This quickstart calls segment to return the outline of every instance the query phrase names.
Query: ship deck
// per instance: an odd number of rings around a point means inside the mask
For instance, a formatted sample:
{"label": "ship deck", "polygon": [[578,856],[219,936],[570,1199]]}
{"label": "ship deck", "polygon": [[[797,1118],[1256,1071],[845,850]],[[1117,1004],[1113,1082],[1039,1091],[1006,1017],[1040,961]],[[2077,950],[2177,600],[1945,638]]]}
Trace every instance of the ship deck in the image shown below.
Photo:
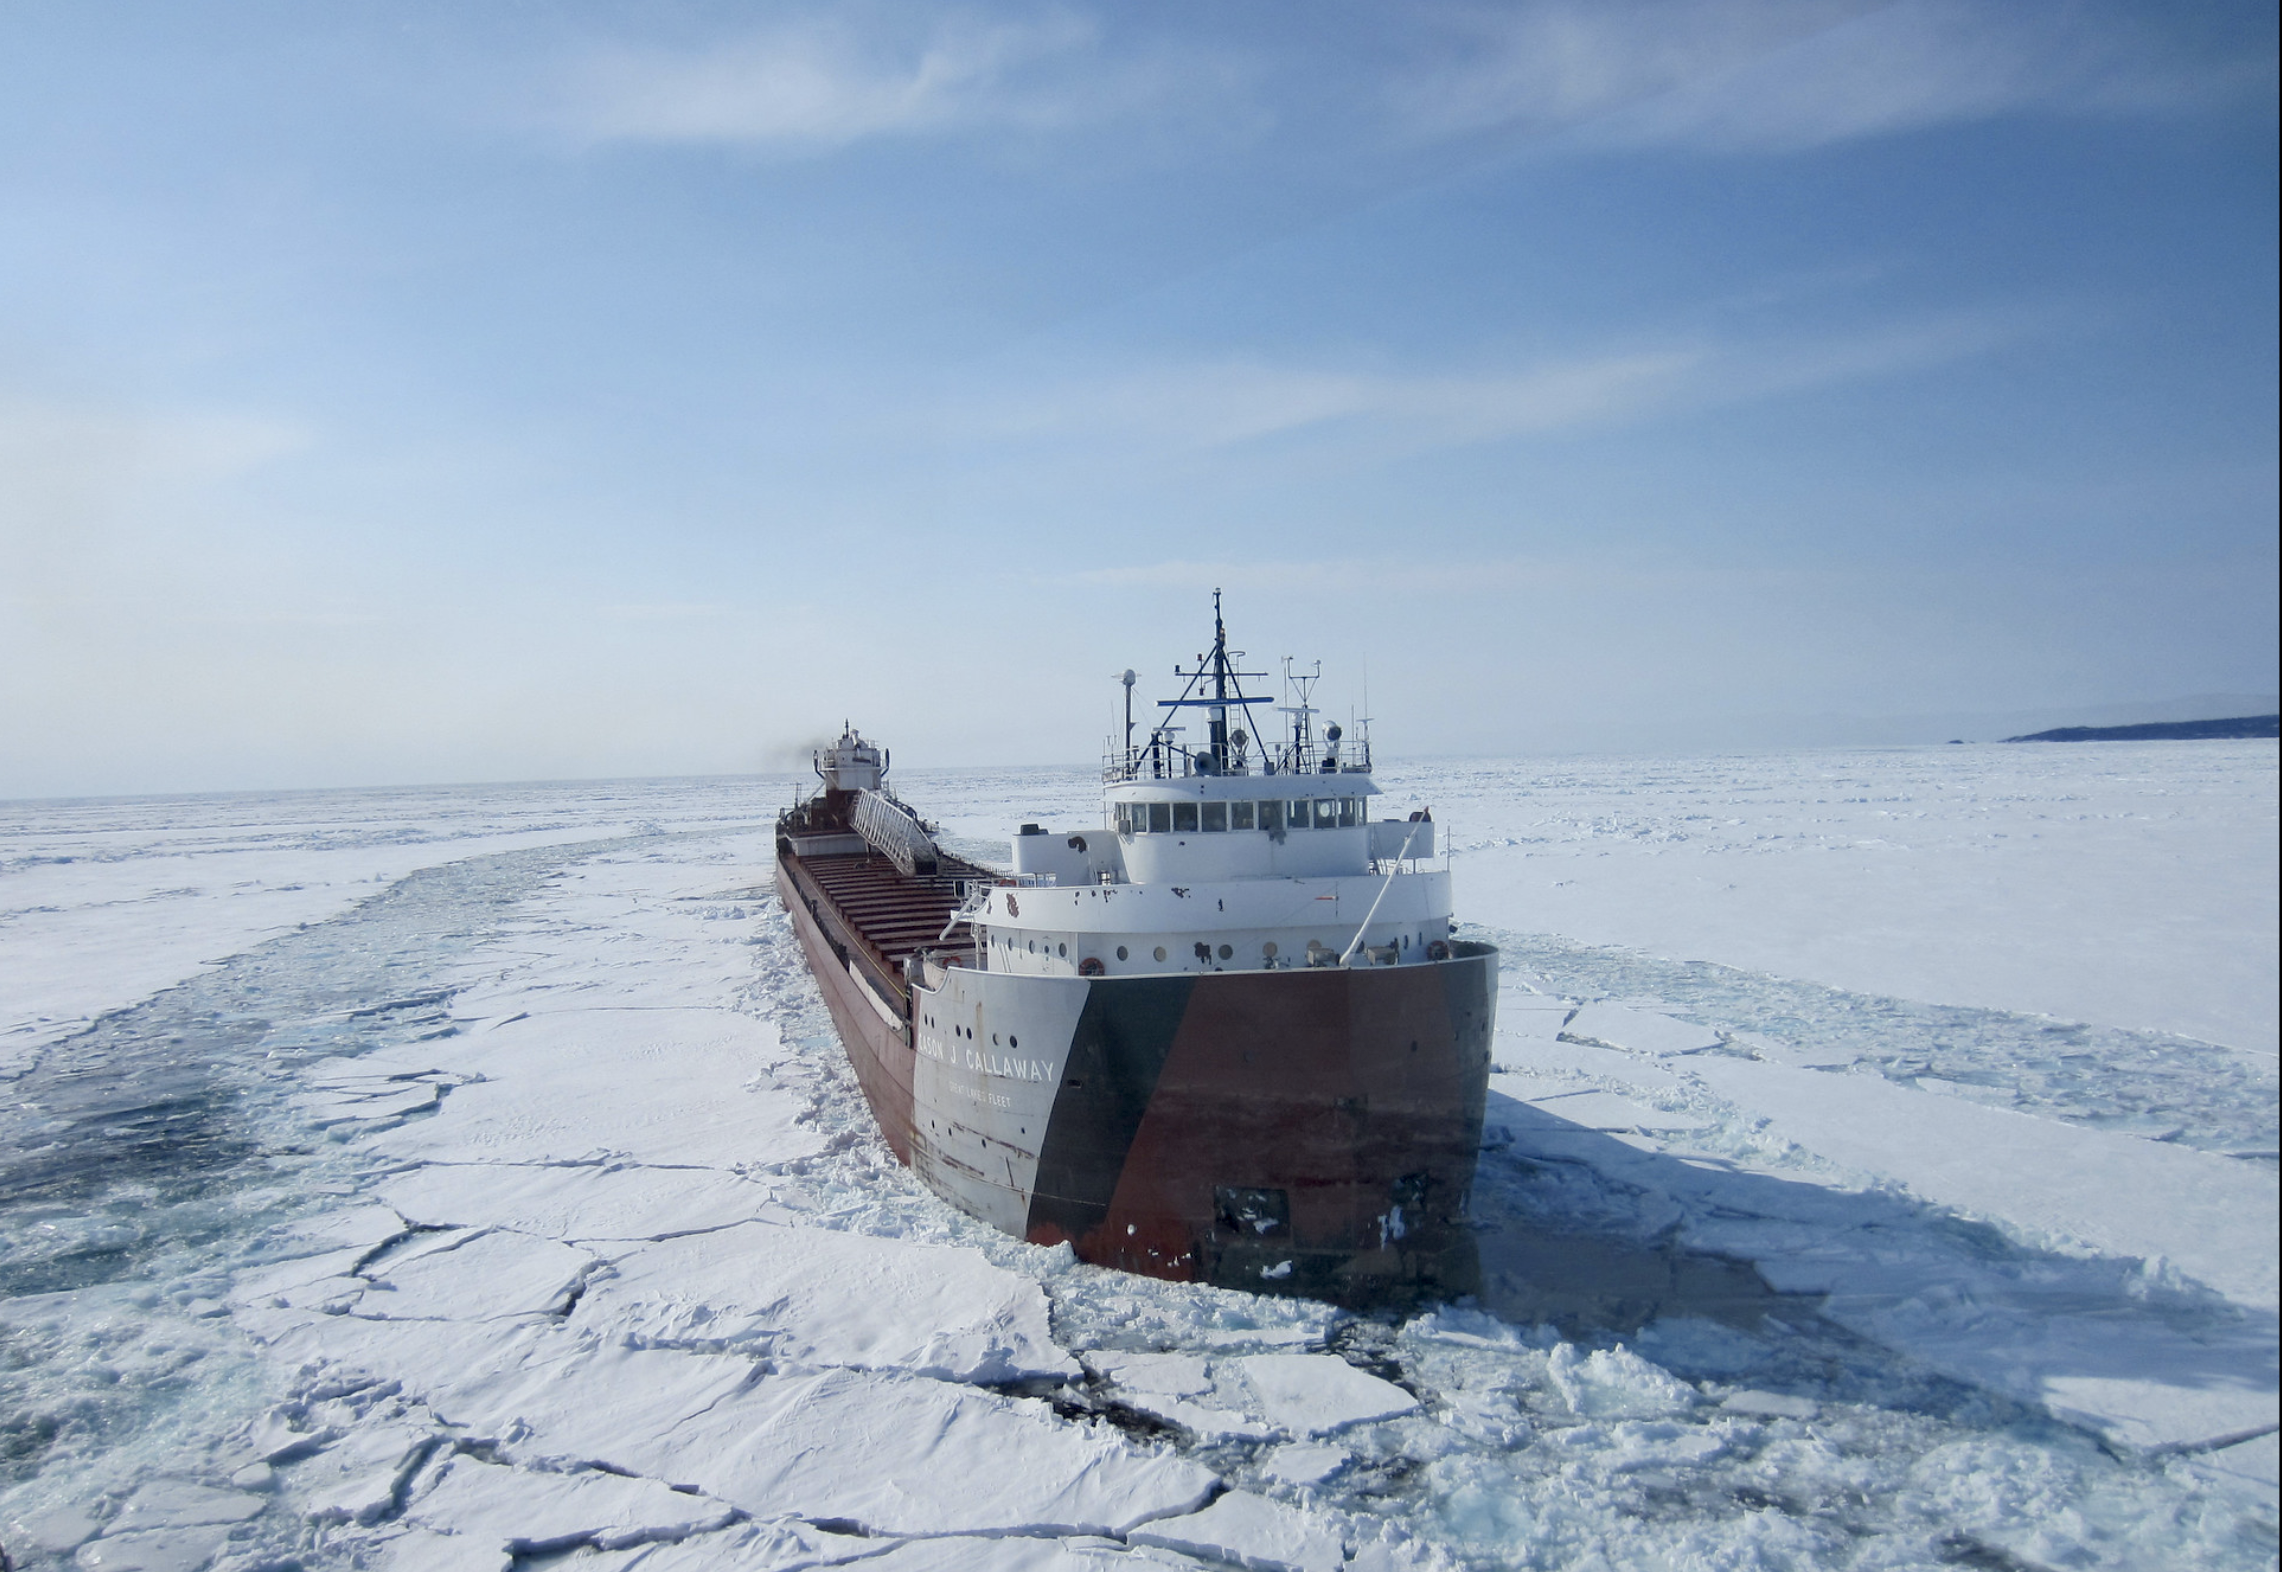
{"label": "ship deck", "polygon": [[907,875],[884,857],[869,853],[810,855],[780,852],[780,862],[838,919],[826,928],[857,952],[869,971],[899,999],[907,995],[902,972],[906,959],[920,950],[950,943],[941,936],[961,902],[959,887],[963,881],[999,879],[996,871],[947,854],[939,854],[938,871],[932,875]]}

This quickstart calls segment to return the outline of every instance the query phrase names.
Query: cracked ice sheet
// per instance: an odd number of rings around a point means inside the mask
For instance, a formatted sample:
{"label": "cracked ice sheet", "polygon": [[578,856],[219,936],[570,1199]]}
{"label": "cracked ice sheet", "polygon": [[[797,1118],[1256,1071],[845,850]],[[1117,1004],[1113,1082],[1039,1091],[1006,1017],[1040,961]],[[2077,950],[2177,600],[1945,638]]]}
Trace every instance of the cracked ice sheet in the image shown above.
{"label": "cracked ice sheet", "polygon": [[992,1265],[974,1250],[760,1222],[639,1248],[616,1258],[611,1275],[594,1283],[579,1307],[576,1323],[633,1345],[749,1349],[785,1364],[901,1369],[950,1380],[988,1382],[1075,1376],[1079,1367],[1052,1339],[1045,1296],[1036,1282]]}
{"label": "cracked ice sheet", "polygon": [[527,907],[531,923],[519,938],[469,962],[452,1008],[461,1018],[503,1020],[521,1013],[578,1009],[649,1010],[730,1006],[751,977],[751,953],[739,927],[727,928],[712,919],[729,892],[767,885],[773,878],[773,835],[747,831],[714,841],[718,859],[695,865],[681,854],[637,846],[585,859]]}
{"label": "cracked ice sheet", "polygon": [[554,1240],[500,1230],[474,1230],[419,1237],[411,1244],[363,1268],[357,1275],[370,1284],[352,1311],[356,1316],[403,1320],[416,1319],[462,1322],[557,1314],[567,1307],[598,1262],[595,1257]]}
{"label": "cracked ice sheet", "polygon": [[1088,1352],[1086,1365],[1112,1386],[1117,1403],[1176,1425],[1200,1440],[1269,1438],[1275,1434],[1273,1427],[1225,1408],[1187,1400],[1213,1393],[1215,1385],[1204,1357],[1193,1355],[1107,1350]]}
{"label": "cracked ice sheet", "polygon": [[[1676,1201],[1696,1247],[1751,1261],[1778,1291],[1827,1294],[1826,1315],[1953,1376],[2053,1409],[2135,1449],[2194,1443],[2275,1422],[2272,1183],[2250,1165],[2171,1145],[2067,1125],[1893,1086],[1879,1077],[1816,1072],[1715,1056],[1685,1060],[1691,1077],[1734,1104],[1753,1141],[1793,1141],[1805,1151],[1779,1160],[1741,1145],[1736,1179],[1671,1164],[1651,1141],[1600,1136],[1556,1119],[1563,1100],[1549,1099],[1522,1121],[1510,1102],[1491,1116],[1516,1131],[1518,1151],[1557,1154]],[[2121,1277],[2166,1246],[2187,1246],[2190,1267],[2235,1293],[2245,1309],[2176,1325],[2176,1312],[2137,1299]],[[1950,1208],[1997,1221],[2025,1243],[2016,1259],[1990,1260],[1951,1249],[1941,1228]],[[1862,1193],[1833,1185],[1830,1164],[1871,1181]],[[1877,1201],[1902,1186],[1929,1205]],[[2125,1261],[2101,1270],[2085,1245]]]}
{"label": "cracked ice sheet", "polygon": [[[518,833],[467,833],[467,827],[415,822],[403,826],[404,842],[324,847],[328,824],[314,823],[289,836],[169,819],[181,809],[196,821],[203,805],[152,799],[108,804],[10,804],[5,807],[8,858],[0,864],[0,923],[10,962],[0,976],[0,1079],[27,1065],[42,1047],[86,1026],[95,1016],[130,1005],[281,932],[325,921],[418,869],[509,850],[624,833],[620,818]],[[319,843],[278,847],[279,837]]]}
{"label": "cracked ice sheet", "polygon": [[[595,990],[618,1002],[645,1002],[643,973],[646,956],[661,964],[672,960],[673,986],[655,996],[668,1002],[715,1009],[734,992],[710,993],[685,980],[701,974],[720,976],[690,961],[690,970],[682,970],[676,947],[687,947],[705,932],[699,924],[669,921],[673,913],[659,913],[641,894],[646,887],[634,874],[649,875],[637,868],[624,875],[617,894],[577,898],[590,904],[576,910],[568,901],[557,903],[553,893],[544,894],[526,908],[534,917],[503,946],[495,946],[486,958],[498,983],[492,986],[502,1000],[513,991],[510,965],[503,958],[519,948],[530,962],[523,976],[536,978],[543,972],[547,987],[541,993],[557,993],[580,985],[582,970],[608,978],[610,988]],[[487,1326],[457,1327],[441,1322],[365,1323],[352,1329],[374,1340],[368,1347],[375,1352],[387,1351],[396,1362],[394,1368],[411,1368],[422,1372],[457,1374],[480,1365],[486,1359],[515,1368],[536,1357],[541,1344],[549,1351],[572,1347],[578,1340],[553,1323],[495,1323]],[[1697,1507],[1678,1510],[1678,1517],[1660,1520],[1629,1517],[1625,1505],[1587,1497],[1574,1507],[1574,1521],[1591,1521],[1591,1533],[1608,1535],[1607,1544],[1640,1553],[1632,1559],[1643,1563],[1651,1559],[1651,1552],[1679,1544],[1711,1547],[1703,1553],[1716,1557],[1735,1554],[1743,1531],[1765,1523],[1780,1526],[1782,1519],[1775,1511],[1749,1513],[1738,1526],[1736,1518],[1699,1505],[1711,1496],[1694,1496]],[[1358,1462],[1352,1477],[1369,1482],[1374,1477],[1371,1470],[1384,1454],[1391,1461],[1428,1460],[1416,1476],[1431,1500],[1415,1509],[1414,1521],[1425,1522],[1440,1509],[1439,1500],[1468,1487],[1448,1481],[1435,1471],[1450,1465],[1440,1449],[1452,1445],[1458,1431],[1432,1417],[1393,1420],[1381,1428],[1360,1430],[1351,1437]],[[1553,1516],[1564,1499],[1576,1500],[1575,1493],[1563,1487],[1550,1494],[1537,1482],[1489,1472],[1482,1493],[1464,1499],[1519,1500],[1527,1511]],[[1676,1441],[1642,1435],[1619,1446],[1613,1428],[1601,1426],[1610,1433],[1600,1442],[1607,1450],[1645,1457],[1679,1459]],[[1132,1285],[1114,1296],[1104,1292],[1104,1304],[1113,1296],[1134,1306],[1139,1314],[1177,1298],[1176,1292],[1158,1285]],[[2083,1470],[2088,1487],[2079,1500],[2112,1494],[2117,1483],[2131,1485],[2135,1476],[2125,1477],[2100,1464],[2096,1470]],[[2031,1463],[2046,1463],[2051,1458],[2066,1459],[2066,1452],[2053,1449],[2048,1441],[2029,1436],[2014,1449]],[[546,1009],[547,999],[526,989],[520,1003],[508,1005],[484,1004],[494,1020],[527,1008]],[[1529,1453],[1553,1450],[1552,1446],[1518,1446],[1510,1439],[1496,1444],[1507,1449],[1491,1454],[1501,1467],[1510,1460],[1526,1464]],[[454,1055],[471,1042],[481,1043],[481,1035],[422,1046],[421,1054]],[[1870,1484],[1885,1490],[1896,1470],[1907,1468],[1907,1461],[1895,1465],[1882,1462],[1864,1476]],[[1825,1415],[1843,1422],[1860,1416],[1849,1415],[1844,1399],[1828,1398],[1820,1387],[1807,1388],[1826,1400]],[[1179,1332],[1170,1346],[1205,1347],[1212,1333],[1191,1327]],[[1800,1479],[1812,1480],[1812,1471],[1781,1463],[1777,1452],[1771,1448],[1764,1462],[1768,1468],[1791,1467],[1791,1489],[1798,1489]],[[1569,1469],[1571,1455],[1589,1459],[1593,1448],[1580,1442],[1557,1444],[1563,1470]],[[1630,1056],[1564,1044],[1561,1049],[1574,1052],[1581,1062],[1598,1055],[1603,1063],[1624,1060]],[[1992,1495],[1976,1512],[1981,1519],[2016,1511]],[[710,944],[706,947],[720,957],[748,960],[752,952],[729,944]],[[1857,1238],[1847,1241],[1856,1254],[1867,1258],[1882,1241]],[[1981,1470],[1960,1470],[1961,1489],[1980,1490]],[[1840,1210],[1861,1200],[1833,1187],[1820,1193],[1835,1198]],[[1950,1316],[1951,1324],[1970,1328],[1979,1312],[1969,1307],[1962,1313]],[[913,1551],[929,1552],[954,1542],[937,1539],[914,1541]],[[348,1318],[321,1318],[311,1314],[298,1317],[297,1328],[322,1321],[337,1325]],[[1057,1293],[1068,1293],[1078,1279],[1091,1275],[1075,1271],[1067,1275]],[[1698,1060],[1662,1060],[1660,1064],[1687,1072]],[[581,913],[592,931],[580,934],[568,919]],[[903,1558],[903,1565],[930,1566],[922,1553]],[[2045,1558],[2052,1564],[2075,1564],[2075,1557],[2057,1555]],[[1611,1479],[1630,1463],[1608,1463],[1606,1471]],[[988,1551],[1000,1548],[994,1540],[967,1541]],[[1674,1425],[1680,1421],[1622,1421],[1618,1424]],[[431,1056],[420,1068],[457,1068],[456,1064],[439,1065]],[[697,875],[684,868],[690,879],[681,888],[697,890]],[[651,1554],[647,1549],[612,1553],[622,1557]],[[838,1054],[836,1044],[815,1050],[829,1057]],[[946,1227],[951,1238],[962,1225],[955,1218]],[[695,1547],[660,1547],[657,1553],[680,1552]],[[1470,1509],[1461,1504],[1450,1509],[1454,1519]],[[1802,1159],[1808,1173],[1823,1178],[1808,1159]],[[1386,1510],[1409,1515],[1414,1509],[1400,1505]],[[1507,1424],[1507,1430],[1527,1434],[1526,1426]],[[736,1530],[725,1530],[707,1539],[729,1538]],[[1640,991],[1630,986],[1608,990],[1628,994]],[[681,1565],[704,1566],[715,1564],[691,1559]],[[1090,804],[1093,787],[1087,782],[1083,795]],[[1793,1554],[1792,1561],[1805,1565],[1812,1559]],[[1027,794],[1032,788],[1026,776],[1019,790]],[[2183,1459],[2169,1466],[2182,1471],[2188,1464]],[[716,934],[731,931],[726,924],[715,926]],[[1801,1174],[1795,1167],[1787,1172],[1795,1182]],[[1793,1190],[1808,1190],[1814,1186],[1793,1183]],[[2140,1564],[2162,1564],[2158,1558],[2149,1557]],[[851,1104],[854,1117],[861,1117],[860,1105]],[[560,922],[544,914],[551,912],[565,918]],[[2161,1513],[2147,1513],[2149,1522],[2161,1517]],[[1449,1397],[1448,1389],[1436,1394],[1438,1400]],[[2172,1564],[2184,1564],[2189,1558],[2173,1558]],[[1652,1100],[1663,1101],[1661,1086]],[[582,1176],[599,1170],[575,1169]],[[383,1351],[380,1339],[393,1339]],[[1467,1393],[1468,1405],[1480,1394]],[[1236,1476],[1240,1481],[1250,1477],[1240,1471]],[[1586,991],[1582,997],[1598,997],[1597,993]],[[1654,1068],[1640,1059],[1642,1070]],[[1470,910],[1474,898],[1464,896]],[[422,1572],[434,1571],[422,1563]],[[1907,1460],[1908,1451],[1896,1454]],[[1575,1433],[1581,1437],[1588,1426]],[[568,1174],[574,1170],[551,1170]],[[1683,1477],[1682,1484],[1695,1483]],[[1434,1384],[1425,1382],[1422,1391]]]}
{"label": "cracked ice sheet", "polygon": [[481,1083],[455,1088],[436,1115],[369,1138],[370,1149],[409,1162],[444,1164],[637,1162],[680,1168],[783,1164],[821,1152],[822,1138],[802,1121],[809,1098],[752,1078],[777,1058],[780,1038],[774,1026],[724,1009],[660,1008],[643,1010],[562,1010],[511,1022],[454,1043],[453,1067],[482,1073]]}
{"label": "cracked ice sheet", "polygon": [[1486,761],[1466,765],[1396,766],[1378,777],[1389,793],[1427,792],[1462,859],[1461,919],[1826,983],[1862,993],[2034,1013],[2196,1037],[2272,1056],[2277,1052],[2276,749],[2272,742],[1800,750],[1759,756]]}
{"label": "cracked ice sheet", "polygon": [[852,1522],[875,1534],[1016,1533],[1121,1533],[1137,1523],[1200,1506],[1215,1482],[1210,1471],[1166,1455],[1138,1451],[1108,1430],[1061,1423],[1041,1401],[1011,1399],[933,1380],[837,1370],[801,1375],[760,1375],[743,1358],[603,1346],[453,1389],[439,1389],[430,1401],[448,1422],[504,1437],[502,1455],[531,1464],[604,1466],[703,1490],[756,1516]]}
{"label": "cracked ice sheet", "polygon": [[608,1572],[799,1572],[808,1568],[856,1564],[867,1572],[1143,1572],[1168,1566],[1202,1569],[1209,1564],[1169,1552],[1133,1553],[1117,1542],[1095,1538],[1062,1539],[988,1536],[912,1538],[882,1550],[878,1539],[824,1535],[803,1524],[758,1524],[641,1552]]}
{"label": "cracked ice sheet", "polygon": [[1555,1090],[1528,1085],[1522,1076],[1499,1076],[1498,1089],[1558,1117],[1587,1129],[1606,1131],[1680,1132],[1701,1129],[1712,1122],[1708,1117],[1694,1114],[1678,1114],[1659,1110],[1606,1091],[1565,1089]]}
{"label": "cracked ice sheet", "polygon": [[[821,1137],[799,1122],[809,1103],[805,1090],[781,1088],[766,1072],[786,1056],[778,1028],[734,1008],[751,972],[750,950],[691,895],[759,883],[768,867],[739,859],[768,841],[752,831],[717,842],[721,861],[696,862],[640,848],[589,858],[528,905],[530,920],[521,931],[468,959],[452,1009],[471,1029],[430,1056],[482,1081],[454,1088],[436,1115],[371,1138],[374,1150],[428,1164],[573,1163],[626,1159],[667,1167],[724,1169],[796,1161],[821,1151]],[[416,1183],[434,1199],[451,1181],[431,1173]]]}
{"label": "cracked ice sheet", "polygon": [[1684,1055],[1719,1046],[1718,1033],[1662,1014],[1609,1003],[1597,1003],[1580,1008],[1561,1031],[1564,1037],[1654,1056]]}
{"label": "cracked ice sheet", "polygon": [[1337,1526],[1320,1516],[1243,1491],[1230,1491],[1199,1513],[1145,1524],[1130,1536],[1133,1543],[1189,1552],[1264,1572],[1335,1572],[1346,1564],[1345,1544]]}
{"label": "cracked ice sheet", "polygon": [[629,1478],[590,1470],[568,1473],[536,1473],[461,1455],[421,1482],[405,1513],[411,1523],[496,1551],[521,1553],[588,1543],[605,1550],[658,1541],[676,1541],[724,1527],[735,1517],[734,1509],[721,1501],[672,1489],[656,1480]]}
{"label": "cracked ice sheet", "polygon": [[1740,1107],[1770,1120],[1776,1133],[1849,1168],[1899,1181],[1924,1198],[1975,1215],[1997,1218],[2029,1236],[2057,1235],[2121,1257],[2167,1257],[2184,1272],[2246,1306],[2271,1311],[2277,1307],[2277,1194],[2272,1176],[2253,1164],[2127,1135],[2099,1131],[1894,1086],[1881,1078],[1813,1071],[1720,1057],[1693,1065],[1695,1075]]}
{"label": "cracked ice sheet", "polygon": [[2238,1326],[2179,1333],[2153,1314],[2125,1320],[2094,1305],[2037,1302],[2034,1282],[1941,1288],[1875,1257],[1821,1253],[1759,1256],[1759,1267],[1779,1289],[1828,1293],[1827,1314],[1953,1374],[2048,1406],[2132,1447],[2174,1447],[2269,1426],[2282,1417],[2275,1393],[2275,1187],[2271,1176],[2243,1161],[1899,1088],[1882,1079],[1722,1059],[1697,1065],[1701,1077],[1807,1149],[1968,1215],[1995,1219],[2031,1240],[2088,1246],[2108,1256],[2163,1259],[2251,1312]]}
{"label": "cracked ice sheet", "polygon": [[429,1227],[493,1226],[570,1241],[604,1242],[660,1239],[724,1228],[766,1215],[782,1221],[788,1214],[773,1204],[770,1189],[733,1174],[715,1171],[637,1166],[610,1168],[498,1163],[468,1164],[430,1163],[385,1182],[378,1193],[407,1220]]}

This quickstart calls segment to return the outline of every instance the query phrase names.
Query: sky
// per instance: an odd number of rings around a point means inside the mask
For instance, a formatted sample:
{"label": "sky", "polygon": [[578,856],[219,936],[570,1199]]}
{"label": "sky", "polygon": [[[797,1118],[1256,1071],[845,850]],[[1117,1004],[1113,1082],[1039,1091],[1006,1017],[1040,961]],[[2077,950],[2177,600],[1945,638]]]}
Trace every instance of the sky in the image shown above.
{"label": "sky", "polygon": [[1812,1],[1013,4],[78,3],[0,5],[0,797],[729,772],[789,768],[848,718],[916,764],[1074,763],[1097,755],[1131,666],[1149,700],[1208,642],[1214,588],[1253,670],[1323,661],[1322,702],[1373,716],[1379,749],[1407,755],[1694,749],[1911,736],[1966,721],[2272,692],[2277,685],[2276,40],[2272,6]]}

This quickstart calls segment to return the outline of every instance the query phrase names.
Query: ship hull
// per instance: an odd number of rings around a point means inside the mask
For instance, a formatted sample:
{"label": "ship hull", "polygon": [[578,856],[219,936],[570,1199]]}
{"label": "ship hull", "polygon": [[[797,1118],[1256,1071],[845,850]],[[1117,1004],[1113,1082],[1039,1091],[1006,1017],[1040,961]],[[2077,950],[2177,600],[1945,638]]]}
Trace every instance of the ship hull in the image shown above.
{"label": "ship hull", "polygon": [[894,978],[904,1019],[894,1020],[851,921],[794,877],[780,865],[779,890],[884,1139],[931,1188],[962,1209],[1035,1244],[1070,1244],[1082,1260],[1148,1275],[1366,1304],[1469,1293],[1477,1275],[1464,1213],[1482,1130],[1496,992],[1496,951],[1457,943],[1448,960],[1389,966],[1085,978],[928,966],[916,987]]}
{"label": "ship hull", "polygon": [[877,999],[878,989],[865,979],[861,942],[838,917],[826,898],[803,891],[792,879],[786,865],[779,864],[778,896],[792,917],[795,933],[881,1134],[901,1162],[912,1162],[912,1049],[908,1022],[895,1020]]}

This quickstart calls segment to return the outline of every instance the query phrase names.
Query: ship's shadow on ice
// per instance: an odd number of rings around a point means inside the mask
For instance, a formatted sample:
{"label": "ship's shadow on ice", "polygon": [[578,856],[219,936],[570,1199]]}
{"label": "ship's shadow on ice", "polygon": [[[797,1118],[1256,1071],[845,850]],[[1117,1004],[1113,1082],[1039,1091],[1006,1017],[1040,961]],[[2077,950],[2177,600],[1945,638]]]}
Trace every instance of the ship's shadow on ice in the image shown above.
{"label": "ship's shadow on ice", "polygon": [[1481,1158],[1469,1211],[1479,1249],[1479,1307],[1516,1326],[1549,1325],[1573,1340],[1656,1338],[1658,1326],[1713,1323],[1755,1346],[1759,1378],[1789,1370],[1821,1388],[1835,1378],[1874,1400],[1949,1407],[1977,1388],[1982,1398],[2043,1408],[2056,1390],[2150,1381],[2187,1393],[2271,1393],[2276,1383],[2277,1316],[2166,1276],[2159,1263],[2035,1248],[1986,1225],[1891,1189],[1854,1190],[1731,1167],[1711,1156],[1660,1153],[1493,1091],[1484,1121],[1493,1138]]}
{"label": "ship's shadow on ice", "polygon": [[1813,1314],[1820,1297],[1780,1293],[1746,1260],[1687,1247],[1679,1242],[1678,1216],[1641,1190],[1636,1178],[1614,1179],[1614,1169],[1635,1167],[1646,1155],[1612,1137],[1494,1091],[1489,1094],[1484,1126],[1497,1134],[1482,1155],[1470,1211],[1479,1251],[1479,1303],[1502,1319],[1521,1325],[1549,1324],[1568,1336],[1632,1335],[1659,1319],[1693,1316],[1752,1331],[1770,1314],[1783,1319]]}

